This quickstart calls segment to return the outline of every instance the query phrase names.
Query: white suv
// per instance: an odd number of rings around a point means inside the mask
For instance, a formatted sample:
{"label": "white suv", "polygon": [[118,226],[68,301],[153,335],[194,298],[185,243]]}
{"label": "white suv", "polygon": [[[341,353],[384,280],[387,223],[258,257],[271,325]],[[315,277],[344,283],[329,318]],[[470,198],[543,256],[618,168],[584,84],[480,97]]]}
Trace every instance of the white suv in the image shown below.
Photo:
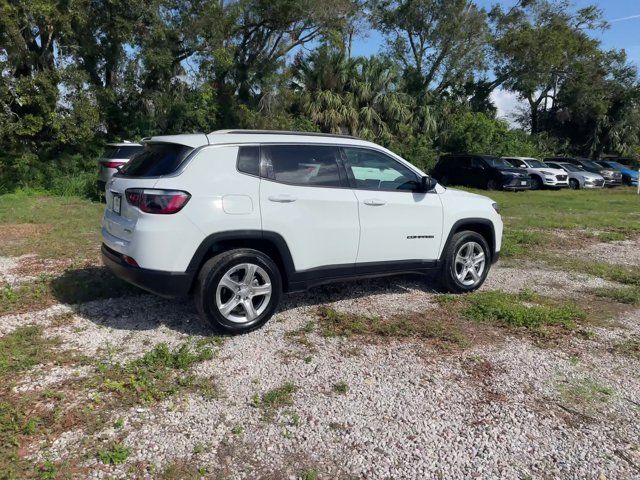
{"label": "white suv", "polygon": [[551,167],[538,159],[527,157],[502,157],[516,167],[526,169],[531,178],[531,188],[535,190],[545,187],[552,188],[564,188],[569,187],[568,176],[564,170]]}
{"label": "white suv", "polygon": [[318,284],[347,279],[410,272],[426,273],[437,270],[447,291],[466,292],[480,288],[500,252],[503,224],[495,203],[486,197],[442,187],[411,164],[378,145],[351,137],[308,133],[236,130],[194,135],[152,137],[145,141],[145,150],[114,175],[106,187],[107,203],[102,225],[103,261],[117,276],[156,294],[172,298],[193,293],[200,313],[218,329],[230,333],[242,333],[261,326],[273,315],[283,292],[299,291]]}

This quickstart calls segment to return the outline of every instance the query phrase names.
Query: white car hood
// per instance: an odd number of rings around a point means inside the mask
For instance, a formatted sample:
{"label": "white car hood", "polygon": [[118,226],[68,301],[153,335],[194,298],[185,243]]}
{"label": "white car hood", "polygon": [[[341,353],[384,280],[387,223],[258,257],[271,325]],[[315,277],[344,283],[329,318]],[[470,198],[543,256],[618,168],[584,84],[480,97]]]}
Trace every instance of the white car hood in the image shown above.
{"label": "white car hood", "polygon": [[554,168],[548,168],[544,167],[546,168],[531,168],[527,169],[528,171],[533,172],[540,173],[540,175],[542,171],[551,173],[551,174],[555,176],[560,175],[568,175],[566,174],[568,173],[563,170]]}

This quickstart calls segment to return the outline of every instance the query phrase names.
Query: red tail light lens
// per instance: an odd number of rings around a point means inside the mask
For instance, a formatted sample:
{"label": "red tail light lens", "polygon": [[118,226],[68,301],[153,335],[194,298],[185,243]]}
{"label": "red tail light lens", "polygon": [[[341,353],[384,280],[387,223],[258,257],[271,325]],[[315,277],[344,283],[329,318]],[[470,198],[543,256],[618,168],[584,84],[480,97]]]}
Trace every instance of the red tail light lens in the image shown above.
{"label": "red tail light lens", "polygon": [[158,190],[142,189],[126,189],[125,194],[128,203],[139,208],[143,212],[155,214],[172,214],[181,210],[187,203],[191,196],[189,193],[181,191]]}
{"label": "red tail light lens", "polygon": [[127,162],[111,161],[102,161],[101,164],[102,165],[107,168],[118,168],[125,164]]}

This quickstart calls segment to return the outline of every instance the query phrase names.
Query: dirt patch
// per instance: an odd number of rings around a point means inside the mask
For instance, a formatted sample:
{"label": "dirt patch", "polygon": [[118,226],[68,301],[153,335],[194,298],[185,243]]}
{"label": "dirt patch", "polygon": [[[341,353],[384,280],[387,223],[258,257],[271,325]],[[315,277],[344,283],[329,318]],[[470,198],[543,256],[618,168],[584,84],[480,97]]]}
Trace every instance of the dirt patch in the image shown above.
{"label": "dirt patch", "polygon": [[41,236],[49,233],[53,229],[53,225],[49,224],[28,224],[0,224],[0,241],[5,242],[9,242],[22,240],[26,237]]}

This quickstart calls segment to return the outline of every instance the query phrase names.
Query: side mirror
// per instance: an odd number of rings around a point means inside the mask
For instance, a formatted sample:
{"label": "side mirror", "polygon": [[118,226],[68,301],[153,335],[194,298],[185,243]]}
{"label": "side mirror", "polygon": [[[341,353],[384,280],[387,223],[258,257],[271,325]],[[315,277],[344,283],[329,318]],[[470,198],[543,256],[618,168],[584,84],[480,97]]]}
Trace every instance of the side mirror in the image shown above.
{"label": "side mirror", "polygon": [[423,176],[421,177],[420,186],[420,192],[426,193],[432,190],[436,187],[437,183],[437,182],[433,177],[427,176]]}

